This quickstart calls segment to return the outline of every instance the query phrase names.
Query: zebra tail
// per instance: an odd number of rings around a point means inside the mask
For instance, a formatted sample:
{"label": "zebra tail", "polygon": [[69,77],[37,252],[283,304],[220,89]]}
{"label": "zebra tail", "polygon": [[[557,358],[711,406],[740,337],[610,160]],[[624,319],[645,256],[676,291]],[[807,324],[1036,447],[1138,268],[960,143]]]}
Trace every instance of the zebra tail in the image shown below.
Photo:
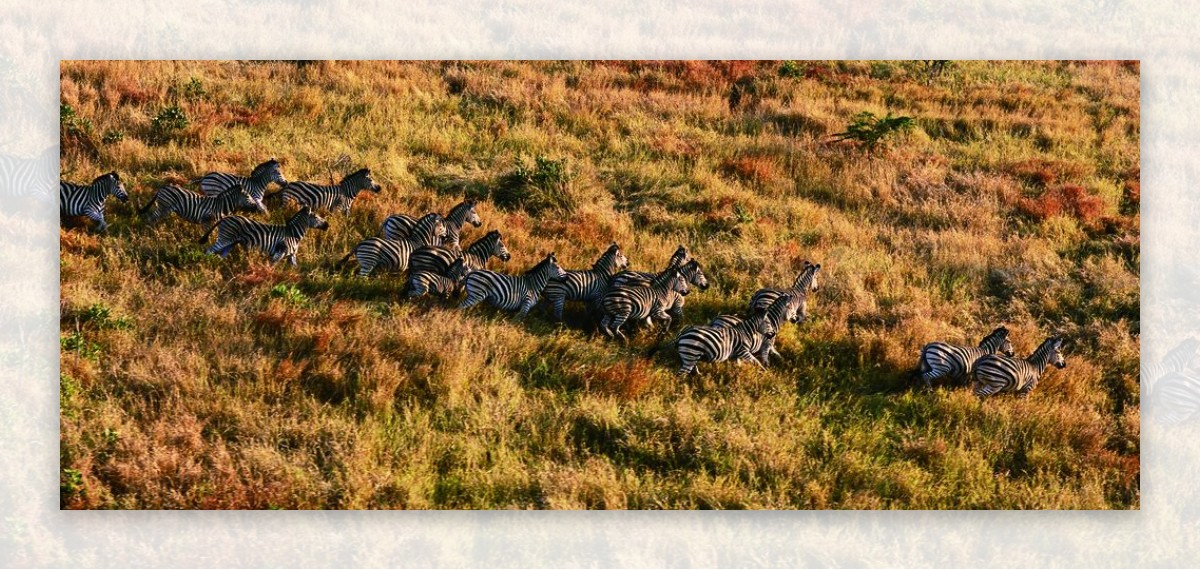
{"label": "zebra tail", "polygon": [[220,222],[219,220],[213,224],[205,234],[197,240],[197,244],[206,244],[212,232],[216,229]]}
{"label": "zebra tail", "polygon": [[347,263],[354,255],[354,251],[353,249],[337,262],[337,265],[341,266]]}
{"label": "zebra tail", "polygon": [[645,358],[651,358],[661,349],[664,343],[664,340],[667,335],[667,331],[664,329],[658,336],[655,341],[645,354]]}
{"label": "zebra tail", "polygon": [[158,196],[157,191],[146,205],[138,210],[138,215],[143,216],[149,211],[156,201]]}

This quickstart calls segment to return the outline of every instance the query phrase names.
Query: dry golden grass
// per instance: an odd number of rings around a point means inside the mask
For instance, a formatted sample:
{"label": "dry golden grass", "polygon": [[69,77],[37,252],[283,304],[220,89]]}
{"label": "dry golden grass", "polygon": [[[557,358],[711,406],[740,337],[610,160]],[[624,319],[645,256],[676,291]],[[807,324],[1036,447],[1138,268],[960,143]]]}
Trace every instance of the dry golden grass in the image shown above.
{"label": "dry golden grass", "polygon": [[[932,82],[909,62],[796,62],[708,62],[65,62],[62,67],[63,177],[81,181],[115,168],[127,182],[132,202],[109,204],[110,233],[62,231],[61,503],[68,508],[1129,508],[1139,506],[1139,157],[1139,69],[1123,62],[957,62]],[[644,333],[627,348],[593,335],[579,307],[569,307],[567,327],[554,326],[537,310],[521,325],[488,308],[459,312],[435,300],[402,301],[399,277],[356,279],[333,263],[391,213],[443,212],[466,195],[487,196],[500,190],[512,201],[481,203],[482,228],[465,228],[464,243],[498,228],[514,258],[492,267],[519,272],[553,250],[567,268],[586,267],[614,239],[638,269],[657,269],[681,242],[703,263],[713,287],[688,297],[688,324],[741,310],[748,295],[762,286],[790,284],[804,258],[822,263],[821,290],[810,301],[811,321],[781,330],[771,371],[721,364],[680,380],[671,349],[644,357],[656,338]],[[299,267],[272,266],[252,251],[217,260],[194,242],[205,230],[173,220],[145,228],[133,212],[163,183],[185,181],[209,171],[245,172],[267,157],[278,157],[289,179],[328,182],[354,167],[369,166],[385,189],[303,240]],[[1067,338],[1068,369],[1049,372],[1028,400],[1000,397],[981,403],[962,388],[915,392],[909,375],[921,346],[932,340],[971,343],[1003,321],[1022,355],[1056,331]],[[828,143],[860,111],[913,116],[917,127],[869,154],[851,143]],[[541,157],[546,171],[553,193],[513,175]],[[183,113],[187,125],[164,129],[167,108]]]}

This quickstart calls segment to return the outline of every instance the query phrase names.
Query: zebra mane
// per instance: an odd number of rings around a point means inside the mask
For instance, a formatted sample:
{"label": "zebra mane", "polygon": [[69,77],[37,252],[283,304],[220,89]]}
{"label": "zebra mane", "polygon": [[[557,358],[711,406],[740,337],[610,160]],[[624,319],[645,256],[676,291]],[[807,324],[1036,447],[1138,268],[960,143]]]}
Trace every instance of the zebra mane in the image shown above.
{"label": "zebra mane", "polygon": [[274,158],[273,158],[256,166],[251,172],[249,178],[256,179],[264,176],[274,169],[279,167],[279,162]]}
{"label": "zebra mane", "polygon": [[540,262],[525,272],[526,275],[534,275],[552,263],[556,262],[555,253],[550,253]]}
{"label": "zebra mane", "polygon": [[1039,346],[1026,360],[1031,363],[1048,363],[1052,352],[1061,348],[1062,338],[1056,335],[1049,338],[1044,341]]}
{"label": "zebra mane", "polygon": [[120,182],[119,174],[115,171],[111,171],[101,175],[97,177],[93,180],[93,184],[97,184],[105,181],[110,178],[116,182]]}
{"label": "zebra mane", "polygon": [[356,171],[345,176],[342,180],[343,183],[350,180],[370,174],[369,168],[363,168]]}
{"label": "zebra mane", "polygon": [[436,223],[442,219],[440,215],[432,212],[424,215],[415,223],[410,233],[410,239],[426,239],[430,237],[435,237],[433,233]]}
{"label": "zebra mane", "polygon": [[978,346],[981,348],[999,348],[1004,339],[1008,336],[1009,332],[1007,328],[1002,326],[994,330],[981,340]]}
{"label": "zebra mane", "polygon": [[500,238],[500,232],[497,230],[493,230],[471,243],[464,251],[478,255],[482,255],[492,248],[492,243],[497,242]]}
{"label": "zebra mane", "polygon": [[464,224],[467,213],[476,206],[476,201],[472,199],[467,199],[452,208],[444,218],[447,221],[452,221],[459,226]]}
{"label": "zebra mane", "polygon": [[790,293],[782,294],[766,308],[764,312],[752,314],[752,318],[769,318],[774,325],[778,325],[778,323],[782,322],[786,316],[787,308],[793,297]]}
{"label": "zebra mane", "polygon": [[813,264],[805,260],[804,263],[804,268],[797,277],[794,282],[793,288],[799,294],[805,294],[810,289],[812,284],[815,279],[816,274],[821,268],[820,264]]}
{"label": "zebra mane", "polygon": [[680,266],[690,260],[690,256],[687,248],[683,245],[679,245],[676,251],[672,255],[668,263],[668,269]]}
{"label": "zebra mane", "polygon": [[619,251],[619,246],[614,241],[593,265],[593,270],[597,271],[610,270],[615,269],[615,260],[616,256]]}

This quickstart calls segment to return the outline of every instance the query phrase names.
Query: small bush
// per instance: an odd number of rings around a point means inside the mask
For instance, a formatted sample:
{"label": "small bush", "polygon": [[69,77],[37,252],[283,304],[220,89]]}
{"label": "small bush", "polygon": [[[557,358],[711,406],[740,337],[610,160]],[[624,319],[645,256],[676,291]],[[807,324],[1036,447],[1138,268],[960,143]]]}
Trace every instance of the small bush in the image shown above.
{"label": "small bush", "polygon": [[805,76],[805,66],[793,60],[789,60],[781,63],[778,69],[778,74],[780,77],[791,78],[800,78]]}
{"label": "small bush", "polygon": [[188,118],[182,109],[177,105],[172,105],[163,109],[151,119],[151,124],[150,141],[161,144],[169,140],[189,125]]}
{"label": "small bush", "polygon": [[287,284],[279,284],[270,290],[270,297],[282,299],[288,303],[298,307],[309,307],[311,304],[311,299],[293,285]]}
{"label": "small bush", "polygon": [[90,306],[85,310],[81,316],[82,323],[89,323],[101,329],[107,329],[126,330],[132,328],[133,325],[132,320],[127,317],[113,317],[111,309],[99,303]]}
{"label": "small bush", "polygon": [[915,124],[912,117],[904,116],[894,117],[890,112],[881,119],[867,110],[854,116],[846,131],[834,135],[834,142],[849,140],[860,142],[868,151],[873,150],[885,139],[902,132],[910,130]]}
{"label": "small bush", "polygon": [[109,129],[102,135],[101,142],[104,144],[114,144],[124,140],[125,134],[123,131],[114,129]]}
{"label": "small bush", "polygon": [[71,334],[60,338],[60,347],[62,351],[75,352],[81,356],[89,360],[97,361],[102,353],[102,348],[97,344],[86,339],[80,331],[76,331]]}
{"label": "small bush", "polygon": [[532,167],[522,162],[510,173],[502,177],[492,192],[492,199],[500,208],[511,209],[521,208],[534,215],[547,210],[573,211],[575,206],[567,190],[571,176],[563,160],[552,160],[542,156],[537,156]]}

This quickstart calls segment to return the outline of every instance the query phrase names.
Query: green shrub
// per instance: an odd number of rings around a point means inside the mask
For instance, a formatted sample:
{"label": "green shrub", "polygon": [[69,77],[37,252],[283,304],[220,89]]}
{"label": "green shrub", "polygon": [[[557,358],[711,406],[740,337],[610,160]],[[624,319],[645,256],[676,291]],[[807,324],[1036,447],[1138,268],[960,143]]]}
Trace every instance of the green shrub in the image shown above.
{"label": "green shrub", "polygon": [[499,207],[511,210],[521,208],[534,215],[547,210],[573,211],[575,205],[568,191],[568,187],[571,177],[564,161],[537,156],[532,167],[522,161],[512,172],[502,177],[492,192],[492,200]]}
{"label": "green shrub", "polygon": [[151,123],[150,141],[161,144],[169,140],[189,125],[189,121],[183,110],[177,105],[171,105],[161,110],[152,118]]}
{"label": "green shrub", "polygon": [[279,284],[270,290],[270,297],[282,299],[288,303],[300,307],[307,307],[311,306],[311,301],[308,296],[302,292],[293,285],[287,284]]}
{"label": "green shrub", "polygon": [[873,150],[886,138],[898,133],[910,130],[914,125],[913,117],[903,116],[894,117],[890,112],[882,119],[867,110],[854,116],[846,131],[834,135],[834,141],[853,140],[862,144],[868,151]]}

